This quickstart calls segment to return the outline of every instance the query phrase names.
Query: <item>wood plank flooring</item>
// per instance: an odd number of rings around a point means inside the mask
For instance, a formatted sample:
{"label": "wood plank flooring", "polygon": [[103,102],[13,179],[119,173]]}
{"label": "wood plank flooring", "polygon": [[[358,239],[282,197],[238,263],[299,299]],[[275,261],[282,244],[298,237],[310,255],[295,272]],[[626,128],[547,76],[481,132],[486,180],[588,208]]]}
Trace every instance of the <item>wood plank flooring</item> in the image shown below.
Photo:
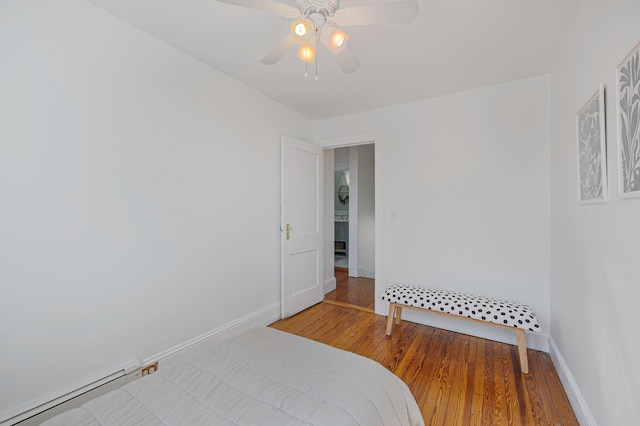
{"label": "wood plank flooring", "polygon": [[404,321],[395,327],[391,339],[385,336],[386,317],[350,308],[322,302],[288,319],[275,322],[271,327],[302,336],[374,359],[405,381],[411,390],[423,414],[425,425],[579,425],[549,355],[545,353],[528,349],[530,373],[526,375],[520,373],[516,346],[514,346]]}
{"label": "wood plank flooring", "polygon": [[336,289],[325,296],[325,301],[334,304],[344,306],[350,305],[372,313],[374,312],[374,308],[375,280],[368,278],[352,278],[348,276],[348,269],[336,268],[335,271],[336,285]]}

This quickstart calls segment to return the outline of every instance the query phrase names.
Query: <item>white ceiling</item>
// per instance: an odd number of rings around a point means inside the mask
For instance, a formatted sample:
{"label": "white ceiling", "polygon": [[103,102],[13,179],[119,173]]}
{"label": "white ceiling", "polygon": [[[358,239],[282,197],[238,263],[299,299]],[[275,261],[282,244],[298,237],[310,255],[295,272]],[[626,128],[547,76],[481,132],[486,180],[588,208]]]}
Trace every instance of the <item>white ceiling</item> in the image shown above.
{"label": "white ceiling", "polygon": [[[294,50],[274,65],[262,65],[259,60],[288,34],[291,22],[288,18],[212,0],[87,0],[103,9],[281,103],[313,119],[323,119],[525,78],[550,72],[554,59],[579,0],[418,0],[420,13],[412,24],[344,28],[350,36],[349,45],[360,61],[361,67],[353,73],[343,74],[329,53],[323,48],[318,51],[318,81],[314,80],[315,67],[311,65],[308,79],[304,77],[305,64],[296,57]],[[341,0],[341,6],[349,6],[379,3],[383,0]]]}

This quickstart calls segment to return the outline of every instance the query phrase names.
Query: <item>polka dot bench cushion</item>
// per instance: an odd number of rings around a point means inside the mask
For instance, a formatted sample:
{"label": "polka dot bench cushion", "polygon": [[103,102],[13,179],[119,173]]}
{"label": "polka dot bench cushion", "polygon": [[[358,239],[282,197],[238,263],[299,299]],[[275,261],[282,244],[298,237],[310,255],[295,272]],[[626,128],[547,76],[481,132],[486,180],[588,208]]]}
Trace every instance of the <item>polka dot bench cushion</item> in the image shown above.
{"label": "polka dot bench cushion", "polygon": [[506,326],[515,327],[530,331],[539,332],[541,328],[533,310],[529,306],[492,298],[462,294],[445,290],[441,290],[398,284],[386,288],[381,300],[389,302],[447,313]]}

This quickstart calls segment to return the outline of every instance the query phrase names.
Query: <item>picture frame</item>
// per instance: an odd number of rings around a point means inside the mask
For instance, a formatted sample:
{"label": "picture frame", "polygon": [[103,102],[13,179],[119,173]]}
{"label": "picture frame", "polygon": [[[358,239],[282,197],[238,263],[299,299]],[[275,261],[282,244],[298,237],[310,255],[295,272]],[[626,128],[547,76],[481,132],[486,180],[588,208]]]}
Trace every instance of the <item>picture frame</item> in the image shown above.
{"label": "picture frame", "polygon": [[640,197],[640,43],[638,43],[616,69],[617,114],[618,142],[619,190],[621,198]]}
{"label": "picture frame", "polygon": [[577,154],[578,200],[580,204],[606,203],[608,196],[607,186],[606,147],[604,85],[601,83],[598,91],[594,93],[576,115]]}

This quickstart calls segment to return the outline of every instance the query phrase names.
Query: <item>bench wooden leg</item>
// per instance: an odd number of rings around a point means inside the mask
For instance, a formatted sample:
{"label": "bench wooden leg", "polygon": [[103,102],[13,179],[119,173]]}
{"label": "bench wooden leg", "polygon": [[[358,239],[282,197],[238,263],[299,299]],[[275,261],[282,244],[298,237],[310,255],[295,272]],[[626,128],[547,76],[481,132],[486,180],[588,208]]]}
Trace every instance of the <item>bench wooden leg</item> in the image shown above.
{"label": "bench wooden leg", "polygon": [[528,372],[528,365],[527,350],[525,333],[526,332],[522,329],[517,328],[516,331],[516,336],[519,355],[520,364],[522,373],[527,374]]}
{"label": "bench wooden leg", "polygon": [[399,305],[396,305],[396,315],[395,317],[396,325],[399,325],[401,321],[402,311],[403,308]]}
{"label": "bench wooden leg", "polygon": [[386,335],[389,336],[391,335],[393,324],[393,320],[396,309],[396,304],[394,303],[390,303],[389,308],[386,331]]}

